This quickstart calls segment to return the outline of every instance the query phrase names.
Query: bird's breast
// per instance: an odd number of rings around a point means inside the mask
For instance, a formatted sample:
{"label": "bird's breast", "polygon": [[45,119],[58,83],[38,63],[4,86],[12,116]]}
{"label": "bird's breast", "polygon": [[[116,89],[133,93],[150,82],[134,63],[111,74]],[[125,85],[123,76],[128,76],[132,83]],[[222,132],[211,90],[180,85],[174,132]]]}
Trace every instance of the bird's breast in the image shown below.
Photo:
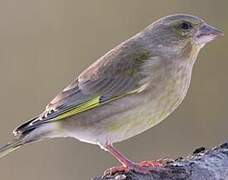
{"label": "bird's breast", "polygon": [[162,120],[164,119],[178,107],[185,97],[190,84],[191,78],[192,68],[191,64],[187,64],[183,63],[175,66],[171,66],[167,68],[163,79],[159,82],[155,81],[150,83],[155,84],[150,87],[154,87],[154,91],[151,89],[148,93],[150,97],[150,103],[147,104],[152,107],[152,108],[151,112],[153,112],[153,114],[151,114],[151,118],[149,120],[151,124],[151,125],[156,124]]}

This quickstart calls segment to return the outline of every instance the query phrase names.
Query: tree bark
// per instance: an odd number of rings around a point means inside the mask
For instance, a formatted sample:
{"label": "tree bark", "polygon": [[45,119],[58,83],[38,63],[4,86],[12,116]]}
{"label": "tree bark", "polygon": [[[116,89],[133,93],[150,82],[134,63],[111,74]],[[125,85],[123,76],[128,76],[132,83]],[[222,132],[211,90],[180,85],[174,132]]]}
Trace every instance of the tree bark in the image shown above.
{"label": "tree bark", "polygon": [[221,145],[211,149],[207,150],[203,147],[198,149],[193,152],[193,154],[185,158],[179,158],[175,160],[170,160],[165,162],[164,166],[160,167],[150,168],[150,174],[141,174],[136,172],[130,171],[126,173],[122,172],[119,172],[113,175],[106,175],[99,177],[93,178],[93,180],[228,180],[228,141]]}

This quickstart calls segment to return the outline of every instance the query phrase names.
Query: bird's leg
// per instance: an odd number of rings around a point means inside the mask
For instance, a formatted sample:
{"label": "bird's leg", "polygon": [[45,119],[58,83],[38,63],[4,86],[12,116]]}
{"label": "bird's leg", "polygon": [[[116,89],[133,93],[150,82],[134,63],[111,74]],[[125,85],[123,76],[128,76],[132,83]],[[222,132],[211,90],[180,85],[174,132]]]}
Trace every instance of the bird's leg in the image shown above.
{"label": "bird's leg", "polygon": [[110,145],[106,145],[106,147],[105,147],[109,153],[111,153],[123,166],[127,168],[128,167],[132,165],[133,164],[135,163],[133,162],[128,159],[116,149],[111,145],[109,144]]}
{"label": "bird's leg", "polygon": [[105,172],[105,174],[115,174],[117,172],[129,172],[127,171],[131,170],[145,174],[149,173],[150,172],[149,169],[145,168],[146,167],[154,167],[161,166],[161,163],[159,162],[152,162],[144,161],[138,164],[132,161],[127,158],[116,149],[110,144],[107,144],[105,147],[105,149],[117,159],[122,165],[123,166],[118,167],[114,167]]}

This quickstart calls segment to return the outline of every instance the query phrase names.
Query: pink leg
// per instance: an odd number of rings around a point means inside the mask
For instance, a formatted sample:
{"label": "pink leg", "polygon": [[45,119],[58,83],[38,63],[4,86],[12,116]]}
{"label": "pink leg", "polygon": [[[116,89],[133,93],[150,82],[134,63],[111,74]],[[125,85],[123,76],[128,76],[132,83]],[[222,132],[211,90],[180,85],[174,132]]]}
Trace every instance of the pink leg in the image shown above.
{"label": "pink leg", "polygon": [[134,164],[136,164],[128,159],[123,155],[116,149],[111,145],[106,145],[105,147],[108,151],[110,153],[125,167],[127,168],[128,167]]}
{"label": "pink leg", "polygon": [[139,172],[145,174],[150,172],[149,170],[144,167],[155,167],[160,166],[162,165],[158,162],[148,162],[144,161],[144,162],[138,164],[129,160],[110,144],[107,144],[105,147],[105,149],[117,159],[122,165],[123,166],[118,167],[114,167],[107,171],[105,174],[115,174],[117,172],[128,172],[129,170],[133,170],[137,172]]}

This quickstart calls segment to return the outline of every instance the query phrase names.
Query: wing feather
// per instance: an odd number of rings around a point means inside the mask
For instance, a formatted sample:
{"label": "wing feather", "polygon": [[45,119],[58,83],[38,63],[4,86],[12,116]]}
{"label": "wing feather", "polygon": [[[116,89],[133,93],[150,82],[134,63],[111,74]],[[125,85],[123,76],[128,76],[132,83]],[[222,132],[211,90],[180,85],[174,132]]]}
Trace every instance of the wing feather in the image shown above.
{"label": "wing feather", "polygon": [[[92,108],[95,108],[101,104],[115,99],[136,91],[145,85],[145,75],[141,69],[147,60],[152,58],[148,50],[142,48],[135,45],[133,53],[128,50],[129,45],[123,44],[125,45],[118,46],[114,49],[106,54],[93,64],[87,69],[76,79],[54,98],[46,107],[45,111],[28,125],[25,126],[32,126],[38,124],[47,122],[58,119],[61,119],[74,114],[75,113],[79,113]],[[100,100],[102,103],[93,100],[99,97],[103,97]],[[25,127],[23,124],[21,127]],[[144,84],[141,83],[143,80]]]}

